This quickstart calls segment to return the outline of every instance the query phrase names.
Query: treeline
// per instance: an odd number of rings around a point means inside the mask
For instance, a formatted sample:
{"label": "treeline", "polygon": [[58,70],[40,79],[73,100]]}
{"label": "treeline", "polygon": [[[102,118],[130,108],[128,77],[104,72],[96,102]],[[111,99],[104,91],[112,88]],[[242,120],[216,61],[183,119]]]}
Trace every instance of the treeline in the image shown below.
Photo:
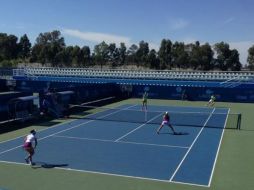
{"label": "treeline", "polygon": [[[173,42],[167,38],[162,40],[158,51],[149,48],[149,43],[141,40],[138,45],[134,44],[127,48],[124,43],[117,44],[113,43],[108,44],[103,42],[94,46],[93,50],[91,51],[90,47],[86,46],[81,47],[77,46],[67,46],[64,39],[61,35],[60,31],[56,31],[40,33],[33,46],[25,33],[20,39],[14,35],[9,35],[5,33],[0,33],[0,65],[3,67],[16,67],[18,63],[41,63],[42,65],[49,64],[54,67],[81,67],[104,66],[115,67],[133,65],[153,69],[182,69],[205,70],[221,70],[225,71],[229,70],[234,71],[238,71],[242,69],[242,65],[239,60],[239,52],[235,49],[231,49],[228,43],[222,42],[216,43],[213,47],[208,43],[201,45],[198,41],[194,43],[186,44],[182,42]],[[248,51],[248,68],[254,71],[254,44]]]}

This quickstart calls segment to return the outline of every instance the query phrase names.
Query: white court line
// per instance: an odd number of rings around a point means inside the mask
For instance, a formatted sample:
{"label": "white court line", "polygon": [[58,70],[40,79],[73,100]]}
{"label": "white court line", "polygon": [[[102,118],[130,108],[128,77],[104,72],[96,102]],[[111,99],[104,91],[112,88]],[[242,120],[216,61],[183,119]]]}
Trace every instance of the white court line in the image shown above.
{"label": "white court line", "polygon": [[[37,133],[42,132],[46,130],[53,129],[62,125],[64,125],[72,122],[77,120],[79,119],[74,119],[76,120],[65,121],[67,122],[57,124],[49,128],[42,129],[37,131]],[[23,138],[27,135],[23,135],[21,136],[20,136],[10,139],[3,141],[0,142],[0,144],[8,142],[14,140],[21,138]],[[102,112],[105,110],[102,110],[102,111],[90,114],[87,115],[94,115]],[[135,105],[129,106],[132,107],[137,106],[137,104]],[[87,118],[83,117],[85,118],[79,118],[82,119],[89,119]],[[125,109],[129,109],[129,107],[125,108],[123,110]],[[102,98],[101,100],[103,100]],[[90,103],[89,101],[88,103]]]}
{"label": "white court line", "polygon": [[222,141],[224,133],[228,118],[230,110],[229,108],[227,114],[227,115],[224,125],[220,140],[216,155],[215,160],[214,162],[212,171],[210,177],[208,187],[210,187],[213,176],[214,170],[215,170],[215,166],[217,162],[218,156]]}
{"label": "white court line", "polygon": [[[72,129],[76,128],[88,123],[96,121],[97,120],[90,120],[88,121],[75,126],[69,128],[64,130],[62,130],[52,134],[39,139],[37,140],[39,141],[53,136],[60,133],[71,130]],[[130,109],[128,108],[133,107],[137,105],[133,105],[131,106],[130,106],[126,108],[119,110],[116,111],[102,116],[98,118],[100,118],[101,119],[110,115],[114,114],[123,110]],[[5,154],[3,153],[9,152],[18,148],[22,147],[24,145],[20,145],[18,146],[17,146],[13,148],[0,152],[0,155]]]}
{"label": "white court line", "polygon": [[[84,123],[82,123],[73,127],[63,130],[57,132],[52,134],[39,139],[37,140],[40,141],[44,139],[48,138],[60,133],[73,129],[78,127],[84,124],[86,124],[94,121],[95,120],[90,120]],[[5,154],[3,153],[9,152],[18,148],[22,147],[23,145],[24,144],[17,146],[13,148],[5,150],[5,151],[0,152],[0,155]]]}
{"label": "white court line", "polygon": [[[168,182],[178,184],[188,185],[193,186],[208,187],[203,185],[197,184],[188,183],[173,181],[165,180],[150,178],[136,177],[134,176],[120,175],[108,173],[97,172],[93,171],[82,170],[78,170],[69,168],[65,168],[55,167],[57,169],[71,171],[83,172],[86,173],[99,174],[113,176],[125,177],[129,178],[140,179],[154,181],[164,182]],[[27,165],[28,164],[15,162],[5,161],[1,161],[0,159],[0,162],[4,163],[15,164],[23,165]],[[70,122],[66,122],[67,123],[63,123],[55,125],[54,127],[68,123]],[[49,129],[44,129],[40,131],[48,130]],[[14,139],[17,139],[21,137],[19,137],[18,137]],[[122,142],[124,141],[119,141]],[[73,121],[69,121],[71,122]],[[54,135],[53,133],[52,135]],[[20,136],[22,137],[24,136]]]}
{"label": "white court line", "polygon": [[187,149],[190,147],[182,146],[177,146],[171,145],[159,144],[145,143],[141,143],[129,141],[116,141],[118,142],[111,140],[107,140],[92,138],[75,137],[70,136],[54,135],[54,137],[65,138],[69,139],[84,140],[94,141],[107,142],[115,143],[130,144],[138,145],[153,146],[161,147],[178,148]]}
{"label": "white court line", "polygon": [[[154,178],[149,178],[133,176],[117,174],[103,172],[99,172],[86,170],[81,170],[69,168],[58,167],[54,167],[54,169],[62,170],[67,171],[79,172],[84,173],[95,174],[111,176],[116,177],[121,177],[134,179],[143,180],[154,181],[168,183],[170,182],[167,180],[158,179]],[[170,183],[180,184],[185,185],[195,186],[202,187],[208,187],[203,185],[198,184],[186,183],[171,181]],[[19,165],[30,166],[29,164],[21,163],[17,162],[5,161],[1,161],[0,159],[0,163],[13,164]]]}
{"label": "white court line", "polygon": [[[75,120],[70,120],[72,121],[68,121],[64,123],[60,123],[53,126],[49,128],[47,128],[37,131],[37,133],[40,132],[42,132],[46,130],[53,129],[60,126],[61,125],[70,123],[74,121]],[[10,139],[3,141],[0,142],[0,144],[15,140],[21,138],[23,138],[27,135],[24,135],[20,136]]]}
{"label": "white court line", "polygon": [[215,110],[215,107],[212,112],[210,114],[203,126],[194,140],[186,153],[181,161],[173,174],[169,180],[171,183],[172,181],[179,169],[189,153],[192,148],[200,135],[202,132],[204,128],[208,122],[212,115]]}
{"label": "white court line", "polygon": [[114,141],[117,142],[130,134],[139,129],[147,124],[151,121],[155,119],[160,116],[162,115],[160,114],[156,116],[151,119],[145,123],[141,125],[129,132],[119,138]]}
{"label": "white court line", "polygon": [[[112,96],[112,97],[107,97],[107,98],[99,99],[99,100],[90,101],[90,102],[84,102],[85,103],[79,104],[83,106],[87,104],[96,103],[96,102],[100,102],[101,101],[112,99],[115,98],[115,96]],[[79,106],[79,105],[73,105],[73,106]],[[71,104],[72,105],[72,104]]]}

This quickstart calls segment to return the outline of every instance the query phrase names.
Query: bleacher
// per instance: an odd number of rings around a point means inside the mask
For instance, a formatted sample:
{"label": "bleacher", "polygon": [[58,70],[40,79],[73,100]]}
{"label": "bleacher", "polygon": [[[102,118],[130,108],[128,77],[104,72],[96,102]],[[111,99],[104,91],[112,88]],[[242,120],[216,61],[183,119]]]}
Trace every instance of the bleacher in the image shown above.
{"label": "bleacher", "polygon": [[[180,99],[183,91],[187,90],[191,101],[192,100],[206,101],[210,97],[211,93],[217,94],[217,101],[223,101],[246,102],[254,102],[254,97],[253,93],[254,85],[254,72],[248,71],[197,71],[161,70],[138,70],[110,69],[71,68],[62,68],[46,67],[28,68],[16,69],[13,70],[13,79],[17,81],[16,90],[22,90],[26,89],[38,92],[42,89],[46,89],[49,85],[57,88],[68,87],[76,87],[80,89],[86,89],[89,88],[91,92],[87,98],[93,93],[95,97],[99,94],[105,94],[105,91],[98,92],[98,89],[103,90],[105,87],[105,90],[109,90],[112,84],[116,92],[111,92],[109,93],[128,94],[128,97],[139,97],[146,89],[154,93],[149,93],[151,98],[170,99]],[[103,89],[97,88],[99,87],[94,88],[96,85],[103,86]],[[126,89],[126,87],[131,90],[122,92],[122,89]],[[84,90],[83,94],[87,94]]]}
{"label": "bleacher", "polygon": [[246,71],[244,72],[237,72],[229,71],[225,72],[219,71],[173,71],[169,70],[165,71],[159,70],[144,71],[122,70],[111,69],[101,70],[97,69],[77,68],[60,68],[44,67],[39,68],[35,68],[13,69],[13,76],[23,76],[31,78],[34,78],[42,76],[55,77],[70,77],[91,78],[95,78],[118,79],[133,79],[156,80],[183,80],[206,81],[249,81],[253,81],[254,77],[254,73]]}

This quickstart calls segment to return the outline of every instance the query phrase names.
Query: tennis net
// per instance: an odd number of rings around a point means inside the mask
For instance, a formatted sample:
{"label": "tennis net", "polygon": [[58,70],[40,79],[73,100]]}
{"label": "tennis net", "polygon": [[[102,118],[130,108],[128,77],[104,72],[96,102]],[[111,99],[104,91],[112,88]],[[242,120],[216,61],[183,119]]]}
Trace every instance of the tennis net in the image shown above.
{"label": "tennis net", "polygon": [[[94,106],[82,105],[83,113],[83,119],[98,120],[114,121],[121,122],[138,123],[157,124],[157,125],[161,124],[163,115],[164,115],[165,111],[146,111],[131,109],[131,106],[127,107],[112,108],[106,107],[98,107]],[[200,112],[176,112],[172,111],[172,112],[168,111],[170,118],[171,124],[180,126],[201,127],[221,128],[232,129],[241,129],[241,113],[222,113]]]}

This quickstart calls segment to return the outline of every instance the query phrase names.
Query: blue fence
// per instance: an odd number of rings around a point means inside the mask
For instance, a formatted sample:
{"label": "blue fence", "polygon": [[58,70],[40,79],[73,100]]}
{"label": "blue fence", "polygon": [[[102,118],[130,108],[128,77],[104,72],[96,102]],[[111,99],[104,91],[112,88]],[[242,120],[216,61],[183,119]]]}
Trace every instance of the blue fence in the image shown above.
{"label": "blue fence", "polygon": [[71,77],[60,77],[38,76],[35,77],[15,77],[15,92],[3,92],[4,91],[8,90],[7,80],[1,79],[0,82],[0,91],[2,91],[0,95],[0,121],[8,119],[8,103],[11,99],[24,96],[29,96],[34,93],[38,93],[40,98],[40,105],[44,96],[44,95],[54,89],[58,92],[63,91],[73,91],[74,93],[72,100],[74,104],[78,104],[108,97],[126,97],[141,98],[144,92],[147,91],[149,95],[149,98],[160,99],[191,100],[189,101],[208,101],[211,95],[215,95],[217,101],[232,102],[247,102],[254,103],[254,85],[253,81],[246,81],[242,82],[238,81],[211,81],[171,80],[162,80],[140,79],[128,79],[106,78],[93,78]]}
{"label": "blue fence", "polygon": [[246,89],[238,88],[221,88],[215,87],[211,88],[207,87],[194,87],[172,86],[160,86],[138,85],[133,85],[132,88],[132,96],[135,97],[142,97],[142,95],[146,90],[149,94],[149,98],[153,98],[172,99],[180,100],[185,99],[183,100],[198,101],[207,101],[209,100],[211,95],[213,94],[216,96],[216,100],[218,101],[231,102],[254,102],[254,88],[244,88]]}
{"label": "blue fence", "polygon": [[71,90],[76,91],[77,99],[84,101],[95,100],[93,99],[109,96],[121,96],[139,98],[141,97],[144,91],[149,91],[149,98],[168,99],[186,99],[194,101],[207,101],[213,93],[216,97],[217,101],[236,102],[254,102],[254,83],[250,82],[238,82],[204,81],[165,80],[153,80],[131,79],[114,79],[92,78],[68,77],[45,77],[41,76],[32,79],[16,78],[16,90],[21,91],[26,91],[44,93],[50,89],[55,88],[59,90]]}

